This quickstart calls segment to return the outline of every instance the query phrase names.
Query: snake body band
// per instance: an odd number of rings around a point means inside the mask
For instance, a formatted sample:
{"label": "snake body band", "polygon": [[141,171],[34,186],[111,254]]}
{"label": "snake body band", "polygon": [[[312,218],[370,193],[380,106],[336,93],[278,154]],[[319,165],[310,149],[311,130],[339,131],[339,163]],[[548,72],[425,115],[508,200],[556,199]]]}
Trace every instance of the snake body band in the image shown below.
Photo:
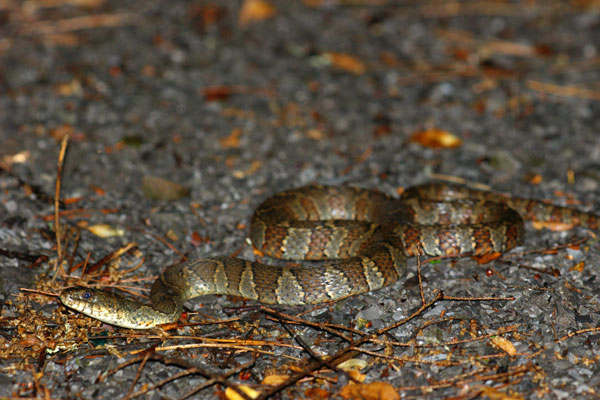
{"label": "snake body band", "polygon": [[406,257],[421,254],[436,256],[480,255],[508,251],[520,243],[524,234],[523,218],[534,221],[563,223],[598,230],[600,216],[565,207],[447,184],[433,183],[408,188],[400,198],[393,198],[379,191],[343,186],[308,186],[279,193],[265,200],[256,210],[252,218],[250,236],[254,247],[267,256],[285,260],[327,260],[317,266],[278,267],[232,257],[200,259],[170,266],[153,283],[150,295],[151,304],[145,304],[114,293],[82,287],[68,288],[60,294],[61,301],[68,307],[102,321],[126,328],[145,329],[176,321],[180,315],[185,301],[206,294],[223,294],[239,296],[268,304],[297,305],[317,304],[380,289],[396,282],[405,275]]}

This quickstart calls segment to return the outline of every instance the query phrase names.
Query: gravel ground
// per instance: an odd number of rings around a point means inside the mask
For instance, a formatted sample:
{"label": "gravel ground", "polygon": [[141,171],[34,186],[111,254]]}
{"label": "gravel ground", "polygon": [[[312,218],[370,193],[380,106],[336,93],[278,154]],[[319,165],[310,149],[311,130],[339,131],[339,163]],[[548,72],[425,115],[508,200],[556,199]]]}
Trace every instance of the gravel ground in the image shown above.
{"label": "gravel ground", "polygon": [[[244,258],[254,257],[245,240],[252,210],[270,193],[311,183],[351,184],[397,194],[405,187],[435,179],[450,179],[591,210],[600,210],[600,2],[514,2],[272,1],[269,6],[259,1],[180,2],[91,0],[43,2],[0,2],[0,163],[1,245],[0,292],[1,316],[0,397],[81,398],[122,398],[139,390],[144,398],[222,398],[226,386],[242,384],[266,393],[265,375],[292,375],[315,362],[302,343],[322,358],[348,348],[347,339],[312,324],[332,323],[369,334],[398,323],[420,308],[415,259],[410,261],[408,279],[389,288],[306,312],[303,324],[282,323],[279,317],[238,299],[210,296],[189,304],[189,321],[200,324],[169,331],[170,336],[113,328],[66,310],[54,297],[22,291],[24,287],[55,292],[76,281],[87,258],[89,282],[146,287],[164,266],[189,258],[239,253]],[[348,356],[365,362],[357,373],[323,367],[273,395],[279,398],[351,397],[349,380],[363,380],[371,397],[391,385],[401,398],[597,398],[600,385],[599,302],[600,246],[591,231],[550,232],[529,227],[523,246],[484,266],[468,258],[423,265],[423,287],[427,302],[440,290],[451,296],[510,296],[510,301],[439,301],[410,321],[393,328]],[[52,215],[60,140],[70,134],[61,187],[65,233],[63,273],[55,273],[57,250]],[[148,175],[184,185],[189,194],[172,200],[155,199],[142,184]],[[421,132],[449,132],[463,141],[456,148],[433,148],[410,138]],[[107,224],[114,236],[102,237],[89,228]],[[586,243],[550,251],[533,251],[567,244],[586,237]],[[146,354],[149,361],[112,369]],[[121,256],[98,261],[133,242]],[[278,311],[293,315],[305,310],[280,307]],[[213,340],[236,338],[241,347]],[[361,333],[344,332],[348,340],[358,340]],[[179,345],[193,348],[148,349]],[[264,340],[264,345],[241,341]]]}

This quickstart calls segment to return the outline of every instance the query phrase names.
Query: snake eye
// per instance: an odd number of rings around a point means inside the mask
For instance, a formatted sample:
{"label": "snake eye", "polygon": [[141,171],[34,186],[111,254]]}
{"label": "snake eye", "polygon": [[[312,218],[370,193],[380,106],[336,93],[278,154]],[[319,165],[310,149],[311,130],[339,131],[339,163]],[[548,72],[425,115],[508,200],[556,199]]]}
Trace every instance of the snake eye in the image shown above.
{"label": "snake eye", "polygon": [[92,297],[92,293],[87,291],[85,292],[84,292],[82,296],[83,298],[83,299],[87,300],[91,298]]}

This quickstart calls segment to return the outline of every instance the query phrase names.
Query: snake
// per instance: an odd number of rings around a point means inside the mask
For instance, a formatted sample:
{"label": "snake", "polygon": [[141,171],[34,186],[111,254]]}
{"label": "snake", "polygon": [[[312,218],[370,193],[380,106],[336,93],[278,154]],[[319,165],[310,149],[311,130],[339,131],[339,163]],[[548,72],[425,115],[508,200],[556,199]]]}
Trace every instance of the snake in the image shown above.
{"label": "snake", "polygon": [[[148,304],[111,292],[83,286],[70,287],[61,292],[60,299],[65,306],[96,319],[124,328],[147,329],[178,321],[186,301],[207,294],[230,295],[257,301],[269,305],[301,306],[332,302],[346,297],[375,291],[399,281],[406,274],[407,257],[422,255],[449,257],[473,256],[507,252],[521,243],[524,235],[524,220],[564,224],[598,230],[600,215],[540,201],[446,183],[432,182],[408,188],[397,198],[377,190],[341,185],[311,185],[284,191],[267,198],[256,209],[251,219],[249,235],[258,259],[254,261],[228,256],[192,260],[167,267],[153,283]],[[284,260],[281,265],[270,265],[260,261],[268,258]]]}

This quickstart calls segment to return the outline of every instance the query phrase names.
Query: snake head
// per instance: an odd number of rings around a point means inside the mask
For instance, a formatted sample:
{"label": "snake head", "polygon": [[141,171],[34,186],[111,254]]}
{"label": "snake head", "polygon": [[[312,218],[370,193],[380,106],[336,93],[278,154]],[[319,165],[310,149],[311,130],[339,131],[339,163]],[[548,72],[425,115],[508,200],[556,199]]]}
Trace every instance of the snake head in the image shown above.
{"label": "snake head", "polygon": [[175,321],[181,313],[181,306],[178,302],[171,308],[170,313],[167,314],[137,301],[128,298],[119,294],[91,288],[81,287],[74,287],[63,290],[60,295],[61,302],[67,307],[91,317],[110,324],[122,327],[136,329],[149,329],[161,324],[169,323]]}
{"label": "snake head", "polygon": [[72,308],[78,311],[82,311],[81,307],[82,308],[86,305],[94,302],[95,298],[94,293],[96,289],[92,289],[83,287],[72,287],[62,291],[59,297],[62,303],[68,307]]}
{"label": "snake head", "polygon": [[65,306],[89,316],[114,325],[117,320],[113,311],[118,306],[121,301],[127,303],[127,299],[120,295],[92,288],[82,287],[72,287],[62,291],[60,295],[60,300]]}

